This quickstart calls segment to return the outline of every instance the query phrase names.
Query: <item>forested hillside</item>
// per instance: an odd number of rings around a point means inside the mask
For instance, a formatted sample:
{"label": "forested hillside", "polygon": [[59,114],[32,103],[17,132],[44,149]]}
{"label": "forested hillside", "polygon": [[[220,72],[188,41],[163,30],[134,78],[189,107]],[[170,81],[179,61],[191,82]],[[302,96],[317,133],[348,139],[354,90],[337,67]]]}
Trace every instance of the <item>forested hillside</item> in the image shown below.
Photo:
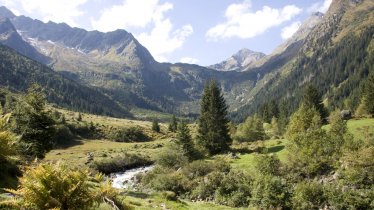
{"label": "forested hillside", "polygon": [[49,102],[54,103],[62,107],[78,111],[107,115],[118,116],[130,116],[125,109],[114,102],[107,96],[93,89],[88,88],[66,78],[55,72],[46,66],[23,56],[8,47],[0,46],[0,71],[1,75],[0,80],[0,86],[11,89],[10,90],[23,92],[33,84],[36,83],[42,86]]}
{"label": "forested hillside", "polygon": [[374,58],[373,36],[374,32],[373,23],[373,11],[374,5],[372,1],[365,1],[355,4],[351,4],[347,1],[337,1],[333,3],[331,11],[325,16],[323,22],[312,31],[307,38],[306,42],[298,54],[295,62],[285,66],[272,78],[265,85],[255,96],[249,104],[241,108],[237,113],[235,118],[241,121],[244,117],[254,113],[267,101],[274,99],[280,103],[282,99],[287,101],[287,107],[291,112],[296,109],[297,105],[301,99],[303,87],[308,84],[312,84],[317,87],[323,95],[324,102],[330,110],[337,108],[343,108],[353,110],[358,107],[360,96],[360,90],[370,72],[373,72]]}

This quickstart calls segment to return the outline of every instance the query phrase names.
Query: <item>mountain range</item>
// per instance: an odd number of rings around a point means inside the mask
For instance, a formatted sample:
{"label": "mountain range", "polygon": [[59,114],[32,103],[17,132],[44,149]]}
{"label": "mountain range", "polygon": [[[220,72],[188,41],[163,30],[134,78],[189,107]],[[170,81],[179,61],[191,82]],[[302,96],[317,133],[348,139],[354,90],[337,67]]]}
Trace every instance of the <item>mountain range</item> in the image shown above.
{"label": "mountain range", "polygon": [[[115,116],[126,115],[134,108],[146,109],[183,115],[193,115],[199,112],[199,101],[205,82],[213,78],[219,81],[233,118],[238,121],[257,111],[261,105],[272,99],[279,101],[287,100],[290,108],[295,107],[299,100],[302,88],[307,82],[319,86],[328,107],[354,106],[358,99],[358,87],[372,70],[373,54],[373,19],[374,3],[369,0],[360,1],[344,0],[333,1],[327,14],[314,13],[291,38],[287,40],[272,53],[268,55],[243,49],[225,61],[208,67],[179,63],[174,64],[157,62],[145,47],[138,42],[131,33],[121,30],[105,33],[77,28],[73,28],[63,23],[59,24],[51,22],[46,23],[23,16],[17,16],[4,7],[0,7],[0,43],[29,58],[20,58],[19,55],[12,56],[38,66],[42,65],[44,70],[67,83],[83,87],[101,97],[111,104],[116,111],[110,114]],[[1,50],[9,54],[16,53],[2,46]],[[0,85],[9,87],[13,85],[0,80]],[[55,100],[54,102],[61,105],[61,101]],[[82,98],[87,104],[89,99]]]}

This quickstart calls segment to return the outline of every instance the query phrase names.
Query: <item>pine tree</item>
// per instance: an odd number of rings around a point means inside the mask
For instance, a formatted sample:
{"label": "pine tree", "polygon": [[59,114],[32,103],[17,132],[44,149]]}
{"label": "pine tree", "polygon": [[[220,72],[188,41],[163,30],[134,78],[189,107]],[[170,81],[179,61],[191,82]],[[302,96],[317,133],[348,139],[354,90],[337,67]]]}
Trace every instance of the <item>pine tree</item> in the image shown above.
{"label": "pine tree", "polygon": [[154,119],[152,123],[152,130],[159,133],[160,131],[160,127],[158,121],[158,119]]}
{"label": "pine tree", "polygon": [[174,132],[176,132],[178,128],[178,121],[175,115],[173,115],[171,121],[169,125],[169,131]]}
{"label": "pine tree", "polygon": [[51,149],[54,143],[53,141],[54,129],[55,122],[48,111],[45,110],[45,106],[46,102],[44,94],[43,94],[40,86],[36,85],[32,85],[28,90],[26,95],[16,102],[12,117],[12,128],[15,133],[21,135],[21,142],[20,146],[23,154],[32,156],[43,157],[45,153]]}
{"label": "pine tree", "polygon": [[323,121],[328,117],[328,113],[326,109],[323,104],[321,95],[320,94],[316,88],[312,85],[309,85],[305,88],[304,93],[302,99],[302,103],[309,108],[315,107],[318,112],[319,112],[320,116]]}
{"label": "pine tree", "polygon": [[367,112],[370,114],[374,115],[374,73],[372,73],[368,78],[365,85],[363,93],[363,106],[366,112]]}
{"label": "pine tree", "polygon": [[192,140],[190,133],[190,131],[187,125],[183,120],[180,124],[179,122],[177,133],[177,144],[179,144],[182,148],[184,155],[188,157],[190,159],[194,158],[193,157],[194,150]]}
{"label": "pine tree", "polygon": [[210,155],[215,154],[226,151],[228,150],[232,140],[229,134],[228,127],[229,120],[227,118],[227,106],[224,98],[215,80],[213,80],[205,86],[201,102],[201,113],[199,119],[199,124],[197,140],[200,145],[207,150]]}

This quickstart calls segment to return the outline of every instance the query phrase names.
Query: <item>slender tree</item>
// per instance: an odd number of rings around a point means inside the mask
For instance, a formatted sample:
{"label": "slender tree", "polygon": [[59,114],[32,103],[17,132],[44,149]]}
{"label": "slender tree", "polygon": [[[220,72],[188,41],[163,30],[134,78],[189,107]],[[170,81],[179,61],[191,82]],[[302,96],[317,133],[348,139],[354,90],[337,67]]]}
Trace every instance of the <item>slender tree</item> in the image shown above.
{"label": "slender tree", "polygon": [[169,125],[169,131],[174,132],[176,132],[178,128],[178,121],[175,115],[173,115],[171,121]]}
{"label": "slender tree", "polygon": [[160,132],[160,127],[158,121],[158,119],[154,119],[152,123],[152,130],[156,132]]}
{"label": "slender tree", "polygon": [[210,83],[206,84],[203,94],[201,104],[201,112],[199,120],[199,124],[197,140],[200,145],[207,150],[208,154],[216,154],[228,150],[232,142],[229,132],[228,125],[229,121],[227,118],[227,106],[225,100],[217,83],[214,79]]}
{"label": "slender tree", "polygon": [[179,144],[182,148],[184,155],[191,159],[193,158],[194,149],[191,136],[190,133],[190,131],[187,125],[183,120],[180,124],[179,122],[177,133],[177,144]]}

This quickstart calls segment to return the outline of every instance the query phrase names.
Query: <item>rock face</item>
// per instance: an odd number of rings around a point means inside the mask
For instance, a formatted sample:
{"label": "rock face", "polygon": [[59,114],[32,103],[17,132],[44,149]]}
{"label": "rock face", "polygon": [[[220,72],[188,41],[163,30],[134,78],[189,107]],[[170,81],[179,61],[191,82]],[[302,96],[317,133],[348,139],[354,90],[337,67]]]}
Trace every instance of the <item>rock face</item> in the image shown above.
{"label": "rock face", "polygon": [[[46,64],[50,62],[50,59],[46,56],[45,56],[40,53],[33,47],[30,44],[23,40],[13,25],[7,17],[1,17],[0,15],[0,43],[4,45],[14,49],[21,54],[32,59]],[[6,16],[10,17],[12,16],[8,14],[8,16],[6,12],[4,16]]]}
{"label": "rock face", "polygon": [[265,54],[260,52],[255,52],[245,48],[243,48],[226,60],[220,63],[209,66],[209,68],[211,68],[220,71],[240,71],[245,67],[253,67],[256,62],[257,61],[265,56]]}

